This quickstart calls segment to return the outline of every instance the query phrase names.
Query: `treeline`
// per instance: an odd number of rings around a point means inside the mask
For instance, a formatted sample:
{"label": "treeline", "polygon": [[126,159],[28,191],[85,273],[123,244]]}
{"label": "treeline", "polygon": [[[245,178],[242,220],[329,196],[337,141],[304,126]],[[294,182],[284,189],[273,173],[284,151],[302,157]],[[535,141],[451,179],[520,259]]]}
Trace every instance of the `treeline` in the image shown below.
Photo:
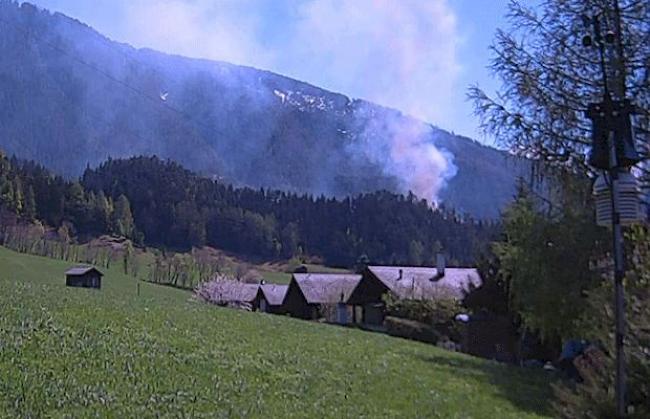
{"label": "treeline", "polygon": [[42,166],[35,163],[7,157],[0,152],[0,208],[10,214],[16,214],[25,222],[40,221],[45,225],[54,228],[65,227],[65,235],[74,238],[95,237],[102,234],[112,234],[132,238],[140,242],[144,239],[141,234],[136,230],[128,199],[124,196],[108,197],[101,191],[88,191],[78,182],[69,181],[60,176],[56,176]]}
{"label": "treeline", "polygon": [[211,279],[217,274],[223,274],[227,272],[232,276],[241,279],[226,260],[218,256],[211,255],[209,251],[194,248],[190,253],[179,253],[168,255],[164,252],[155,256],[154,260],[150,267],[147,279],[149,282],[171,286],[184,289],[193,289],[202,283]]}
{"label": "treeline", "polygon": [[3,222],[0,226],[0,245],[21,253],[42,256],[74,263],[82,263],[105,268],[110,268],[112,263],[122,263],[126,274],[137,276],[140,266],[132,250],[119,251],[103,246],[95,246],[91,244],[79,244],[71,242],[68,238],[65,225],[61,227],[55,232],[48,232],[40,223],[30,224],[20,224],[16,222],[7,222],[7,215],[3,213]]}
{"label": "treeline", "polygon": [[321,257],[326,264],[350,267],[359,261],[379,263],[423,265],[435,263],[435,255],[440,252],[446,253],[452,263],[474,263],[475,258],[496,235],[497,225],[461,217],[452,210],[441,208],[435,209],[413,195],[403,196],[382,191],[341,200],[280,192],[229,186],[197,175],[172,162],[163,161],[155,157],[139,157],[126,160],[109,160],[96,169],[87,169],[80,181],[70,181],[55,175],[39,165],[0,155],[0,205],[4,211],[17,215],[25,221],[40,221],[46,226],[57,229],[63,226],[70,237],[81,242],[103,234],[110,234],[130,238],[137,244],[182,251],[207,245],[236,253],[264,259],[307,255]]}
{"label": "treeline", "polygon": [[375,263],[412,264],[417,265],[434,263],[435,255],[442,251],[457,263],[473,263],[477,254],[497,233],[497,225],[461,217],[452,210],[433,208],[413,195],[403,196],[382,191],[341,200],[260,189],[236,188],[197,175],[172,162],[163,161],[155,157],[138,157],[125,160],[109,160],[97,168],[85,170],[81,183],[87,194],[102,195],[114,201],[122,199],[130,203],[134,221],[133,231],[138,232],[149,246],[186,249],[208,245],[237,253],[266,258],[287,257],[304,254],[319,256],[330,265],[353,266],[360,258]]}

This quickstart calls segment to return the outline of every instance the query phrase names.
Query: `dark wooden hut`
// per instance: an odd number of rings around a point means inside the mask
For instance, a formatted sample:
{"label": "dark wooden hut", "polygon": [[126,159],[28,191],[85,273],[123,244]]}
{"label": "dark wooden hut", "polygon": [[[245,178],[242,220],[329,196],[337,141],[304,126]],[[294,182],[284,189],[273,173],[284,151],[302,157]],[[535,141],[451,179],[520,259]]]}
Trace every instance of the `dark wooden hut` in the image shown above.
{"label": "dark wooden hut", "polygon": [[75,287],[91,288],[100,289],[103,273],[94,267],[90,266],[77,266],[79,267],[74,267],[65,272],[66,280],[66,286]]}
{"label": "dark wooden hut", "polygon": [[284,307],[291,316],[304,319],[317,319],[325,314],[322,309],[326,307],[335,310],[324,316],[329,321],[340,323],[348,323],[356,321],[353,308],[348,302],[350,296],[361,280],[361,275],[351,274],[308,274],[293,274],[284,301]]}
{"label": "dark wooden hut", "polygon": [[285,314],[286,310],[283,303],[288,289],[288,285],[272,284],[261,284],[258,291],[256,305],[259,311],[274,314]]}

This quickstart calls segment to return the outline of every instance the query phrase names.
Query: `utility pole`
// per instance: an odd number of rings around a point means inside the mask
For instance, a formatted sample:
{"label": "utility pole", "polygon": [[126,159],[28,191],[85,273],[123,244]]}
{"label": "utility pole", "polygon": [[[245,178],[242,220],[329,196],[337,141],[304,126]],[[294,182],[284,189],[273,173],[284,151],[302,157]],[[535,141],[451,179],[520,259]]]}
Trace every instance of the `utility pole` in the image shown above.
{"label": "utility pole", "polygon": [[[611,218],[614,264],[614,285],[616,380],[615,384],[617,417],[622,418],[626,416],[626,379],[625,338],[626,327],[624,283],[625,271],[624,239],[622,230],[619,183],[619,176],[641,160],[635,148],[630,119],[635,107],[626,97],[625,76],[625,62],[618,0],[614,0],[613,17],[613,29],[602,35],[601,20],[602,14],[594,17],[583,17],[586,26],[592,25],[594,40],[590,35],[583,37],[583,46],[590,47],[595,43],[599,50],[604,92],[602,102],[590,104],[586,116],[592,120],[593,126],[592,138],[593,146],[588,162],[596,168],[604,171],[609,175],[611,203]],[[606,48],[616,46],[614,68],[614,83],[612,87],[616,94],[616,100],[612,99],[608,77],[608,71],[606,57]]]}

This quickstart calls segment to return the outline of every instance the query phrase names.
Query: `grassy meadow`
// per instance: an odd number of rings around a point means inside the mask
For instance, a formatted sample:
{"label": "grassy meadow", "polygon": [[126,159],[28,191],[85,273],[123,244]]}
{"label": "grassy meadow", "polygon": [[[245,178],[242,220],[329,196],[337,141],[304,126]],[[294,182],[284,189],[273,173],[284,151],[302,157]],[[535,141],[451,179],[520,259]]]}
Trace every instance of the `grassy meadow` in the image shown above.
{"label": "grassy meadow", "polygon": [[121,274],[118,268],[107,270],[101,291],[65,287],[63,273],[70,264],[0,249],[0,417],[349,417],[528,418],[549,417],[549,379],[543,372],[510,367],[446,351],[428,345],[357,330],[306,322],[283,317],[218,308],[194,301],[188,292],[141,282],[139,297],[134,279]]}

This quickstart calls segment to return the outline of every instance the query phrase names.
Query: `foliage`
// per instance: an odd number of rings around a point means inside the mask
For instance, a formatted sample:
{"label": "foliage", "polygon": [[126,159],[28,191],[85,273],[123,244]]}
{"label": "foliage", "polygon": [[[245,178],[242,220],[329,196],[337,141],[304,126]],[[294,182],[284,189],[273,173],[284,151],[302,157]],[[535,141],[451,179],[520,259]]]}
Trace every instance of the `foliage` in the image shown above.
{"label": "foliage", "polygon": [[376,263],[429,263],[433,258],[441,240],[452,259],[466,263],[472,263],[475,250],[485,245],[498,229],[494,224],[467,219],[462,220],[449,210],[436,210],[411,195],[407,197],[381,192],[340,200],[302,196],[274,191],[236,189],[196,175],[173,163],[145,157],[126,160],[110,160],[95,170],[87,170],[81,182],[70,182],[55,176],[37,164],[0,157],[0,212],[15,215],[13,223],[38,221],[46,226],[63,229],[68,241],[83,241],[106,233],[131,238],[135,243],[182,250],[209,245],[256,258],[303,257],[305,252],[322,257],[329,265],[351,267],[360,255],[366,254]]}
{"label": "foliage", "polygon": [[141,282],[141,296],[136,295],[136,283],[117,266],[107,270],[101,291],[65,288],[62,274],[68,265],[64,262],[19,254],[0,247],[0,417],[77,417],[94,416],[117,417],[395,417],[470,417],[533,418],[547,417],[548,378],[540,372],[527,371],[384,335],[255,313],[248,313],[196,303],[188,292]]}
{"label": "foliage", "polygon": [[606,238],[594,222],[590,203],[580,211],[565,205],[562,211],[552,217],[543,212],[539,204],[526,189],[522,188],[515,202],[504,212],[503,227],[503,240],[494,243],[493,250],[499,260],[501,274],[507,278],[512,308],[520,315],[525,327],[538,332],[549,340],[557,337],[570,338],[579,332],[577,320],[582,316],[587,306],[586,292],[598,286],[602,279],[591,269],[592,262],[603,254]]}
{"label": "foliage", "polygon": [[234,296],[241,296],[241,286],[250,286],[223,275],[218,275],[208,281],[200,283],[194,290],[194,295],[199,299],[203,301],[221,306],[226,306],[250,310],[252,309],[248,301],[237,300]]}
{"label": "foliage", "polygon": [[384,326],[388,335],[433,344],[437,344],[442,341],[441,333],[429,324],[424,323],[406,318],[399,317],[387,316],[384,321]]}
{"label": "foliage", "polygon": [[[455,316],[463,311],[461,303],[452,297],[445,297],[444,290],[440,290],[436,298],[409,299],[399,298],[389,293],[385,297],[387,315],[396,318],[409,320],[426,325],[434,330],[437,335],[443,335],[458,342],[460,337]],[[413,329],[407,323],[393,322],[393,326],[400,330]],[[417,330],[416,334],[425,333]],[[414,330],[419,328],[416,326]]]}
{"label": "foliage", "polygon": [[[595,341],[605,345],[607,356],[595,363],[584,363],[577,366],[585,381],[573,387],[569,386],[557,386],[555,390],[558,399],[555,405],[558,414],[565,418],[591,418],[614,417],[614,363],[612,357],[614,353],[614,325],[613,288],[611,278],[607,279],[611,279],[589,294],[589,309],[583,317],[583,329],[586,336]],[[628,265],[630,269],[625,282],[626,289],[627,327],[626,351],[628,374],[628,402],[632,412],[630,418],[645,418],[650,416],[650,304],[650,235],[646,229],[636,227],[627,237],[632,244]]]}
{"label": "foliage", "polygon": [[514,322],[516,314],[512,308],[510,293],[510,279],[502,272],[499,259],[491,254],[490,257],[482,257],[477,264],[482,280],[481,286],[470,291],[463,300],[463,306],[474,314],[483,313],[500,316],[503,315],[507,316]]}
{"label": "foliage", "polygon": [[40,223],[34,224],[5,224],[0,227],[0,245],[19,252],[53,258],[75,263],[83,263],[106,268],[110,267],[112,262],[119,258],[123,260],[125,274],[137,275],[139,263],[133,252],[120,251],[106,246],[96,246],[91,243],[84,245],[75,244],[70,242],[66,229],[62,227],[56,239],[49,238],[44,228]]}
{"label": "foliage", "polygon": [[352,266],[364,254],[374,263],[431,264],[441,245],[451,259],[464,263],[472,263],[475,255],[495,234],[497,227],[492,223],[460,218],[451,210],[435,209],[413,195],[403,196],[382,192],[371,193],[341,200],[322,197],[300,196],[284,192],[234,188],[199,176],[172,162],[164,162],[154,157],[139,157],[126,160],[109,160],[96,169],[85,171],[81,185],[96,194],[103,192],[117,203],[121,195],[128,198],[137,228],[143,232],[147,245],[183,249],[208,245],[236,253],[265,258],[302,256],[306,254],[322,257],[329,266]]}
{"label": "foliage", "polygon": [[[476,112],[481,118],[483,128],[514,153],[557,168],[568,167],[583,173],[593,172],[586,164],[586,152],[591,143],[591,123],[584,114],[588,103],[603,101],[603,78],[597,48],[582,47],[582,37],[591,33],[591,27],[585,27],[582,17],[586,14],[601,14],[602,31],[623,34],[620,45],[623,55],[616,44],[607,48],[610,89],[616,97],[632,97],[638,108],[638,115],[634,119],[637,143],[640,151],[647,157],[650,143],[650,32],[650,2],[634,0],[543,0],[539,5],[527,7],[524,2],[512,1],[509,7],[510,26],[507,30],[499,30],[492,48],[493,56],[491,67],[503,84],[497,97],[490,97],[477,87],[470,89],[470,98],[474,100]],[[620,15],[616,11],[615,4],[620,6]]]}
{"label": "foliage", "polygon": [[149,273],[148,281],[153,283],[173,286],[178,288],[191,289],[210,279],[222,268],[215,259],[204,256],[199,252],[194,249],[192,253],[178,253],[171,255],[162,254],[156,255],[155,259]]}
{"label": "foliage", "polygon": [[32,162],[21,161],[15,158],[9,159],[0,152],[0,210],[16,215],[26,222],[38,221],[47,226],[58,228],[65,225],[69,235],[78,235],[82,237],[90,237],[110,233],[130,238],[139,237],[132,218],[128,199],[124,196],[106,197],[102,191],[95,193],[87,190],[78,182],[71,182],[52,174],[44,168]]}

